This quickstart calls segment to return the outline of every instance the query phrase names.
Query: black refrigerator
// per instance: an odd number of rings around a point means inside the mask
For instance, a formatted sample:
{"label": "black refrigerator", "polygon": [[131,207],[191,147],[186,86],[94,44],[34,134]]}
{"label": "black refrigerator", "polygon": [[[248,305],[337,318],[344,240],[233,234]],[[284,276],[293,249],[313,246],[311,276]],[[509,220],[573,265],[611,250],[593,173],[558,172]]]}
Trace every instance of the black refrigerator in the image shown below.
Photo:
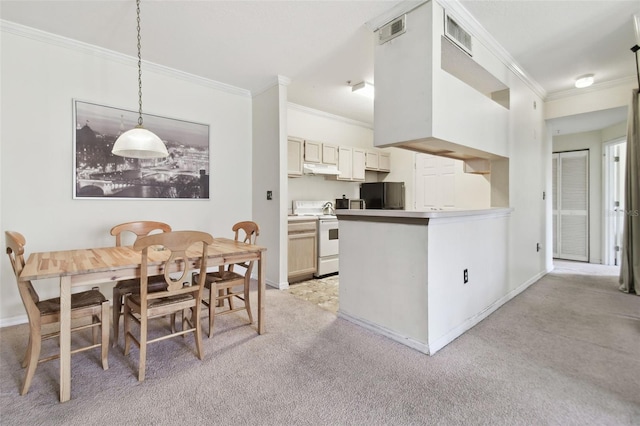
{"label": "black refrigerator", "polygon": [[360,199],[364,200],[366,209],[397,209],[401,210],[405,208],[405,189],[404,182],[370,182],[368,183],[362,183],[360,187]]}

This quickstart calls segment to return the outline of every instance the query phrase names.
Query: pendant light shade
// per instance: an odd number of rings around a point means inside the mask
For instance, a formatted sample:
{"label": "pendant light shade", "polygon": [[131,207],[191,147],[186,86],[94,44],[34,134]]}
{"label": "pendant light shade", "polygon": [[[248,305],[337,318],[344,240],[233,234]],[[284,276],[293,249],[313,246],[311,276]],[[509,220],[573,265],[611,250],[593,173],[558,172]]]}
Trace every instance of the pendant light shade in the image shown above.
{"label": "pendant light shade", "polygon": [[143,159],[158,158],[166,158],[169,154],[166,147],[162,140],[156,135],[140,126],[127,131],[118,137],[111,152],[115,155],[126,157]]}
{"label": "pendant light shade", "polygon": [[140,0],[136,0],[137,24],[137,30],[138,72],[138,85],[139,113],[138,124],[135,128],[125,132],[117,138],[112,149],[112,154],[124,157],[143,159],[164,158],[169,155],[166,147],[162,140],[156,135],[143,127],[142,108],[142,83],[141,60],[140,10]]}

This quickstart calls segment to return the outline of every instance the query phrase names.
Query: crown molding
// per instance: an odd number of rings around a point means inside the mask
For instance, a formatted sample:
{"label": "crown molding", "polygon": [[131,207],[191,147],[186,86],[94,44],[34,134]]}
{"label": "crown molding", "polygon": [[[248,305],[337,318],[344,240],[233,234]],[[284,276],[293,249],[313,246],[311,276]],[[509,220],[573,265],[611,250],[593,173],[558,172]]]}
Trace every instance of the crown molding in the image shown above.
{"label": "crown molding", "polygon": [[329,119],[348,124],[357,126],[368,129],[373,130],[373,125],[367,123],[337,115],[319,110],[297,104],[290,102],[287,103],[288,108],[313,115]]}
{"label": "crown molding", "polygon": [[254,97],[259,95],[276,86],[289,86],[292,80],[288,77],[280,75],[277,75],[264,86],[260,89],[251,92],[251,96]]}
{"label": "crown molding", "polygon": [[[84,54],[100,57],[107,60],[133,66],[137,66],[137,58],[87,43],[47,32],[5,20],[0,20],[0,31],[41,42],[69,49]],[[155,72],[161,74],[225,92],[249,98],[251,94],[249,90],[240,88],[212,80],[201,77],[165,66],[143,60],[142,65],[146,70]]]}
{"label": "crown molding", "polygon": [[637,83],[637,78],[634,74],[620,79],[596,83],[586,88],[573,88],[565,90],[549,93],[544,101],[552,101],[585,94],[613,88],[623,86],[635,87]]}

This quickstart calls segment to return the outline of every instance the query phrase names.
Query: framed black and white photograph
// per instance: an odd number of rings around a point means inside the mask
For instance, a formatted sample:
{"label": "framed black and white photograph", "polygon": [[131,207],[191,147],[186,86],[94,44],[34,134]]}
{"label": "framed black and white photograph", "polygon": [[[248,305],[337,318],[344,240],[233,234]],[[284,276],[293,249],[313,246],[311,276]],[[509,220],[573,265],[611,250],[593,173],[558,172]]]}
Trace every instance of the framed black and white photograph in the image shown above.
{"label": "framed black and white photograph", "polygon": [[81,101],[73,100],[74,129],[74,199],[97,198],[146,199],[209,199],[210,158],[209,153],[209,125],[142,113],[144,128],[153,132],[165,143],[169,154],[166,158],[152,159],[140,159],[123,157],[112,154],[113,145],[120,134],[135,127],[138,123],[138,112]]}

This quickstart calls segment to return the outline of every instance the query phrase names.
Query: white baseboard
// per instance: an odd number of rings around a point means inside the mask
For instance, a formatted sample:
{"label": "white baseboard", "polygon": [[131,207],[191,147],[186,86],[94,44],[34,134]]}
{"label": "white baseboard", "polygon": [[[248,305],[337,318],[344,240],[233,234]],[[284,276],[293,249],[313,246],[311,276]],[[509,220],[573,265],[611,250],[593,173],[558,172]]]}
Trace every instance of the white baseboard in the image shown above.
{"label": "white baseboard", "polygon": [[24,315],[21,315],[9,318],[0,319],[0,328],[2,328],[16,325],[28,323],[28,318],[26,314],[22,314]]}
{"label": "white baseboard", "polygon": [[390,339],[412,348],[422,353],[429,355],[430,353],[428,344],[421,342],[388,329],[379,325],[358,317],[349,314],[339,310],[338,313],[338,317],[339,317],[382,335]]}
{"label": "white baseboard", "polygon": [[519,286],[474,316],[466,320],[443,336],[433,341],[430,340],[428,343],[420,342],[374,323],[341,311],[338,312],[338,316],[347,320],[391,339],[428,355],[433,355],[439,350],[476,325],[500,307],[518,295],[549,272],[550,271],[542,271]]}
{"label": "white baseboard", "polygon": [[544,276],[548,272],[544,271],[539,273],[486,308],[482,311],[470,318],[466,320],[443,336],[434,341],[429,341],[429,347],[431,350],[431,356],[439,350],[476,325],[500,307],[515,297],[534,283]]}

